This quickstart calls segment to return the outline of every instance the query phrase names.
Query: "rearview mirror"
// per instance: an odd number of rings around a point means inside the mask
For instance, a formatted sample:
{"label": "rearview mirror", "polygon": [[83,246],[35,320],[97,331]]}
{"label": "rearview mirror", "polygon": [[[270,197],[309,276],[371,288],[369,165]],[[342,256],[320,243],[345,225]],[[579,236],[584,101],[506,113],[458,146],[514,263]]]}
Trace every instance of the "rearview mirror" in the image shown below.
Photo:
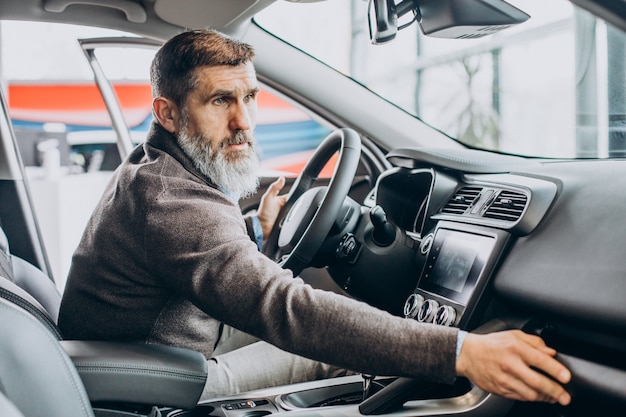
{"label": "rearview mirror", "polygon": [[[393,40],[399,30],[410,25],[413,21],[417,21],[421,30],[425,35],[434,37],[459,39],[476,38],[488,35],[521,23],[525,22],[530,16],[503,0],[404,0],[396,4],[395,0],[370,0],[368,10],[370,37],[373,44],[382,44]],[[398,27],[398,18],[411,11],[414,15],[413,20]]]}
{"label": "rearview mirror", "polygon": [[491,34],[524,22],[531,16],[502,0],[418,0],[419,8],[421,15],[420,28],[425,35],[434,37],[460,39],[469,38],[476,38]]}

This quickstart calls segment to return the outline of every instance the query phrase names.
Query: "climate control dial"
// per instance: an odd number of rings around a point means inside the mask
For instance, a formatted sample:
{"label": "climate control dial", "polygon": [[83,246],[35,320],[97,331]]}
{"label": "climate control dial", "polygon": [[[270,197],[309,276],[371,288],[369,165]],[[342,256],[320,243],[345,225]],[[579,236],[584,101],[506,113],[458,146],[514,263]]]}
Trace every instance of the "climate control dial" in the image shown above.
{"label": "climate control dial", "polygon": [[439,308],[439,304],[437,301],[430,299],[426,299],[422,305],[418,313],[417,317],[417,321],[429,323],[433,322],[438,308]]}
{"label": "climate control dial", "polygon": [[446,305],[441,305],[438,309],[435,315],[434,323],[446,326],[451,326],[454,324],[456,317],[456,312],[454,308]]}
{"label": "climate control dial", "polygon": [[416,317],[421,308],[424,301],[424,297],[418,294],[412,293],[407,299],[404,306],[404,314],[405,318],[409,318],[411,319]]}

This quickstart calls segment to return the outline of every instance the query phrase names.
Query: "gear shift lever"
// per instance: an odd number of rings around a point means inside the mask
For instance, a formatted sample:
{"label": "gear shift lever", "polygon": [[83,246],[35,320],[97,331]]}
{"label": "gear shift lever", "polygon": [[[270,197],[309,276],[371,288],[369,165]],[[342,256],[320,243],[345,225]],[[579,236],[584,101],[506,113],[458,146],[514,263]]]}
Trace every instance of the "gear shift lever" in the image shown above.
{"label": "gear shift lever", "polygon": [[369,214],[371,222],[374,228],[372,234],[372,240],[379,245],[385,247],[394,242],[396,235],[395,227],[387,221],[386,213],[381,206],[376,205],[371,209]]}

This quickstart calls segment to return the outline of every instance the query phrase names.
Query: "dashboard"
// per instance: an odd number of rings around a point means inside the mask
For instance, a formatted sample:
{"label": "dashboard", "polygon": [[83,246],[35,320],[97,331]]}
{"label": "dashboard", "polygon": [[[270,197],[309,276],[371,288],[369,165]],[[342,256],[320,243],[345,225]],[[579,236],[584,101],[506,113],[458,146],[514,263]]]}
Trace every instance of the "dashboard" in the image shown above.
{"label": "dashboard", "polygon": [[626,170],[623,161],[538,161],[477,151],[408,148],[391,151],[387,156],[393,167],[383,173],[363,203],[366,220],[353,232],[357,254],[347,261],[331,263],[328,269],[335,282],[351,295],[399,316],[472,331],[486,324],[499,323],[500,328],[518,328],[540,335],[559,352],[559,358],[573,370],[574,378],[568,390],[580,393],[576,398],[579,409],[591,408],[598,400],[623,407],[626,403],[626,278],[624,216],[626,201]]}

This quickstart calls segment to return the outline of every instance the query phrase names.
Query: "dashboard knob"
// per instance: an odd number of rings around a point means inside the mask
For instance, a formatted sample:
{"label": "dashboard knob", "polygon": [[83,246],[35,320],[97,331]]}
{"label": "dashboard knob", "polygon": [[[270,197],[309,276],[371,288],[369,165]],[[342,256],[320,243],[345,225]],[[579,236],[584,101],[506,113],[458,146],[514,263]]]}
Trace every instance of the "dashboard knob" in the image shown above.
{"label": "dashboard knob", "polygon": [[446,305],[441,305],[438,309],[436,313],[434,322],[439,325],[450,326],[454,324],[456,317],[456,312],[454,308]]}
{"label": "dashboard knob", "polygon": [[407,298],[404,307],[404,312],[405,318],[415,318],[419,311],[424,301],[424,297],[418,294],[414,293]]}
{"label": "dashboard knob", "polygon": [[418,321],[423,322],[430,323],[434,321],[438,307],[439,309],[439,304],[436,300],[429,299],[424,301],[424,302],[420,308],[417,318]]}

